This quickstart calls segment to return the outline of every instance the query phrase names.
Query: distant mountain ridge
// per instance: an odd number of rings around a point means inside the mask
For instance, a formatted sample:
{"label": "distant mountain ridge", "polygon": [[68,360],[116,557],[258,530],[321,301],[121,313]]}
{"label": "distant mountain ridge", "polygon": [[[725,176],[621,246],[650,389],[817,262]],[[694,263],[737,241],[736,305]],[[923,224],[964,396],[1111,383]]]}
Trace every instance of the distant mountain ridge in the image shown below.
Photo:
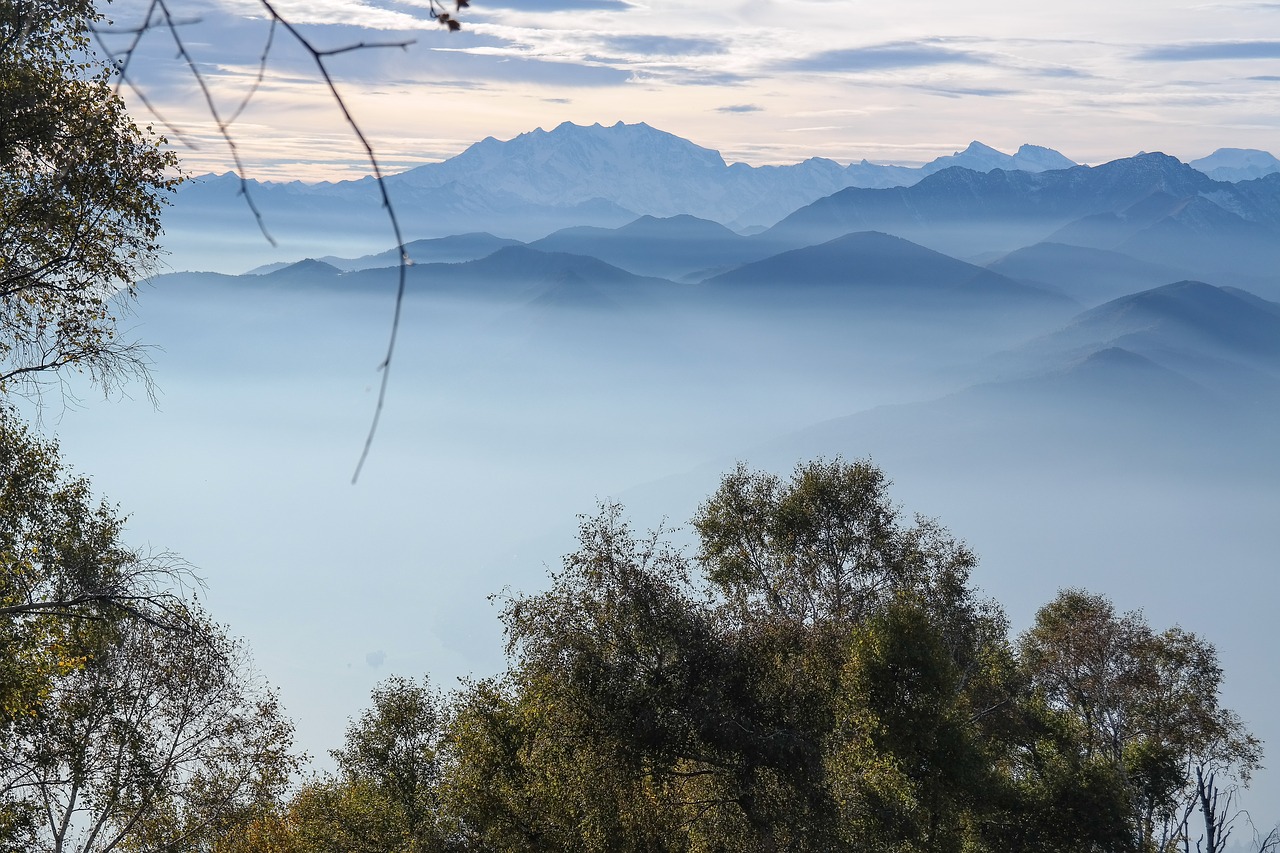
{"label": "distant mountain ridge", "polygon": [[910,184],[931,173],[955,165],[986,171],[993,168],[1040,170],[1076,165],[1058,152],[1025,144],[1016,155],[1007,155],[976,141],[962,151],[917,168],[860,163],[844,167],[827,158],[812,158],[793,165],[753,167],[739,162],[729,166],[719,153],[643,123],[581,126],[566,122],[547,132],[540,128],[504,142],[488,137],[443,163],[423,165],[395,177],[392,182],[420,189],[455,183],[489,191],[500,190],[526,200],[563,205],[602,199],[635,212],[660,217],[688,214],[734,226],[769,225],[801,205],[847,186],[890,186]]}
{"label": "distant mountain ridge", "polygon": [[[573,226],[618,227],[644,215],[663,218],[688,214],[739,229],[768,226],[802,206],[848,186],[886,187],[908,185],[951,165],[980,169],[1042,169],[1071,163],[1062,154],[1027,144],[1011,156],[979,143],[919,168],[868,163],[843,164],[817,157],[789,165],[728,164],[720,153],[643,123],[581,126],[566,122],[549,131],[538,129],[505,141],[487,138],[443,162],[424,165],[386,178],[406,239],[440,238],[474,231],[527,241]],[[273,235],[296,246],[294,257],[339,254],[312,235],[321,230],[341,233],[355,245],[365,246],[385,229],[380,196],[372,177],[322,184],[247,181],[245,187]],[[200,176],[182,186],[164,219],[168,246],[177,256],[203,253],[221,261],[232,247],[248,261],[240,269],[285,258],[257,247],[263,240],[242,196],[240,178],[228,174]],[[227,248],[212,249],[215,240]]]}
{"label": "distant mountain ridge", "polygon": [[[489,137],[444,162],[421,166],[387,179],[403,235],[415,244],[409,255],[419,261],[476,259],[499,245],[547,239],[543,248],[602,257],[641,274],[703,277],[792,248],[820,243],[853,231],[883,231],[962,258],[1007,251],[1047,240],[1125,254],[1173,267],[1192,276],[1250,288],[1280,265],[1280,172],[1239,183],[1220,182],[1164,154],[1144,154],[1093,167],[1078,166],[1054,150],[1026,144],[1010,155],[979,142],[917,168],[860,162],[844,166],[823,157],[783,166],[728,165],[720,153],[641,123],[581,126],[566,122],[549,131],[539,129],[503,142]],[[290,247],[289,253],[268,251],[241,195],[238,177],[207,176],[184,185],[165,218],[166,242],[180,258],[199,251],[223,266],[228,256],[244,259],[237,272],[264,262],[316,257],[344,268],[394,262],[395,254],[344,260],[387,247],[385,214],[373,179],[320,184],[247,182],[247,190],[269,231]],[[1266,153],[1223,149],[1201,164],[1203,168],[1257,167]],[[701,235],[698,253],[677,249],[675,232],[686,226]],[[654,233],[604,234],[639,220],[651,222]],[[740,236],[771,224],[758,242],[745,243]],[[1217,280],[1213,274],[1225,262],[1235,278]],[[1255,250],[1270,239],[1276,248]]]}
{"label": "distant mountain ridge", "polygon": [[1189,165],[1216,180],[1234,182],[1257,179],[1280,171],[1280,160],[1268,152],[1254,149],[1220,148],[1206,157],[1188,161]]}
{"label": "distant mountain ridge", "polygon": [[803,207],[758,236],[780,247],[806,246],[854,231],[886,231],[948,254],[964,257],[992,251],[1006,252],[1043,241],[1122,252],[1141,261],[1175,267],[1222,284],[1264,288],[1268,296],[1280,287],[1280,173],[1241,183],[1219,182],[1165,154],[1148,153],[1092,167],[1083,166],[1037,173],[996,170],[984,173],[953,167],[938,172],[909,187],[882,189],[848,188]]}
{"label": "distant mountain ridge", "polygon": [[1027,301],[1060,305],[1069,304],[1068,298],[1016,282],[995,272],[960,261],[892,235],[871,231],[850,233],[827,242],[782,253],[707,279],[704,285],[742,290],[763,288],[796,291],[807,289],[837,289],[847,293],[857,291],[897,300],[907,299],[916,308],[923,308],[923,300],[947,298],[960,304],[987,299],[1005,306]]}

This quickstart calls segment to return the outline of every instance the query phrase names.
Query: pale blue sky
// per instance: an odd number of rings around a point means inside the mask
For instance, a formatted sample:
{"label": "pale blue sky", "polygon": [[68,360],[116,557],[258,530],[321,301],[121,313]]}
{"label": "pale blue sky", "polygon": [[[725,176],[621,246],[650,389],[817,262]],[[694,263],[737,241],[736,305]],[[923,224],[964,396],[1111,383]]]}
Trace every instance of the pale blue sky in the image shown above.
{"label": "pale blue sky", "polygon": [[[1153,149],[1191,160],[1224,146],[1280,151],[1280,10],[1278,2],[1080,2],[1038,5],[987,0],[959,4],[912,0],[890,4],[843,0],[710,0],[696,4],[655,0],[475,0],[461,33],[448,34],[428,18],[424,0],[283,0],[276,6],[325,49],[366,41],[417,40],[411,47],[337,56],[332,67],[359,120],[392,171],[455,154],[485,135],[501,138],[568,120],[581,124],[643,121],[751,164],[792,162],[816,155],[847,161],[921,162],[954,151],[976,138],[1006,151],[1028,141],[1057,148],[1077,161],[1094,163]],[[279,36],[265,81],[237,127],[253,177],[333,178],[365,173],[357,148],[298,51]],[[256,77],[266,30],[258,0],[182,0],[173,7],[199,20],[183,28],[228,111]],[[204,108],[161,33],[152,33],[141,80],[169,119],[204,144],[183,154],[195,171],[227,170],[225,151],[212,137]],[[123,0],[112,7],[118,24],[128,23],[139,0]]]}

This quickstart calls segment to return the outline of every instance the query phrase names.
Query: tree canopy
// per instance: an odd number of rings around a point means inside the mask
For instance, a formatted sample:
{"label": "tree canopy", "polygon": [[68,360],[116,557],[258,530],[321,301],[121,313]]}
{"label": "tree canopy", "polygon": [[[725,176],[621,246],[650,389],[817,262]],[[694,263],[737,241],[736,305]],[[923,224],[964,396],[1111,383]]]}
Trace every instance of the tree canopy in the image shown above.
{"label": "tree canopy", "polygon": [[160,214],[167,194],[178,182],[176,155],[162,148],[163,139],[132,122],[110,82],[115,70],[91,57],[88,28],[101,19],[91,0],[0,0],[0,173],[0,392],[37,391],[66,367],[84,372],[104,388],[145,368],[142,348],[119,337],[116,322],[140,279],[154,269],[159,258]]}
{"label": "tree canopy", "polygon": [[836,459],[801,464],[790,479],[737,467],[692,519],[700,543],[692,554],[631,530],[616,504],[581,520],[578,544],[544,592],[507,598],[503,612],[509,665],[500,676],[467,683],[448,697],[404,679],[385,683],[335,754],[339,770],[306,786],[276,814],[273,837],[299,846],[280,850],[675,851],[894,851],[898,853],[1164,853],[1221,850],[1231,816],[1224,806],[1261,760],[1260,744],[1219,700],[1222,673],[1210,643],[1178,627],[1156,632],[1139,613],[1117,614],[1106,598],[1070,588],[1042,608],[1029,632],[1014,638],[998,605],[981,597],[970,583],[976,557],[933,520],[904,518],[888,497],[888,479],[875,465]]}
{"label": "tree canopy", "polygon": [[114,849],[159,850],[196,849],[180,845],[217,838],[281,795],[299,762],[291,749],[293,725],[247,667],[244,649],[213,623],[190,594],[189,578],[168,558],[154,558],[127,548],[120,539],[123,521],[112,506],[94,502],[87,481],[64,472],[55,445],[38,439],[0,408],[0,850],[100,853]]}

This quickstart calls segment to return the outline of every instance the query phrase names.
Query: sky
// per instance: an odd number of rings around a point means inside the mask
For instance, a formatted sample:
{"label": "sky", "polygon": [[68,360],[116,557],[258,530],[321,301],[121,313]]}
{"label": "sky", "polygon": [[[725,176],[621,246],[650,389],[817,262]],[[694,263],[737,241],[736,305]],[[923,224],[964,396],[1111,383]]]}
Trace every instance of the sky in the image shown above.
{"label": "sky", "polygon": [[[473,0],[455,34],[433,22],[427,0],[278,0],[274,7],[321,51],[339,90],[387,173],[447,158],[486,136],[507,139],[542,126],[642,121],[754,166],[809,158],[915,164],[962,149],[975,138],[1009,153],[1025,142],[1055,148],[1077,162],[1098,163],[1146,150],[1194,160],[1224,146],[1280,151],[1280,2],[1077,1],[1072,3],[777,0]],[[146,400],[115,402],[66,419],[59,428],[70,460],[131,513],[138,536],[184,555],[209,576],[213,610],[247,638],[299,721],[300,742],[321,762],[376,681],[392,673],[490,674],[502,639],[487,593],[538,586],[572,534],[573,512],[590,511],[593,495],[610,494],[706,455],[681,444],[646,456],[599,451],[610,467],[566,480],[563,465],[583,452],[578,444],[534,461],[494,453],[488,429],[503,422],[503,398],[480,411],[440,375],[414,386],[403,371],[366,485],[352,490],[346,480],[365,431],[390,306],[338,312],[345,324],[298,363],[246,341],[243,324],[263,323],[265,341],[284,325],[311,326],[294,304],[243,309],[213,300],[195,332],[159,309],[139,334],[169,349],[156,377],[165,391],[158,417]],[[224,119],[248,178],[336,180],[368,174],[369,164],[309,57],[286,31],[270,29],[260,0],[166,0],[186,49]],[[198,85],[165,29],[142,37],[129,64],[131,111],[169,136],[192,174],[229,171],[235,165]],[[926,495],[915,508],[950,519],[999,567],[1001,542],[963,518],[964,496],[948,506]],[[128,44],[150,0],[116,0],[104,41],[117,53]],[[472,512],[479,504],[516,531],[496,538]],[[1261,565],[1273,551],[1242,537],[1223,537]],[[1262,531],[1268,505],[1260,503],[1237,521],[1241,530]],[[719,423],[705,431],[711,445],[749,446],[759,435],[723,440]],[[736,420],[761,432],[783,429],[759,413]],[[306,565],[308,584],[266,567]],[[1266,723],[1269,695],[1255,700],[1249,718]],[[1174,591],[1193,615],[1205,606],[1196,594]],[[1103,547],[1062,525],[1073,547]],[[1064,548],[1062,561],[1089,566],[1089,556]],[[574,442],[605,441],[607,430],[585,430]],[[1270,683],[1239,671],[1238,680],[1266,692]],[[1181,618],[1173,607],[1152,613],[1164,625]],[[353,565],[369,577],[364,586],[348,586]],[[425,574],[422,564],[455,567],[450,574]],[[844,413],[803,411],[813,420]],[[496,554],[515,540],[521,552]]]}
{"label": "sky", "polygon": [[[1166,0],[1033,4],[996,1],[867,3],[860,0],[702,0],[478,0],[458,14],[464,28],[451,33],[430,18],[429,0],[279,0],[274,7],[321,52],[360,45],[395,45],[334,53],[325,60],[346,103],[389,173],[453,156],[487,135],[505,139],[541,126],[642,121],[752,165],[796,162],[815,155],[846,162],[921,163],[962,148],[975,138],[1007,152],[1027,142],[1056,148],[1077,162],[1096,163],[1156,149],[1189,161],[1225,146],[1280,152],[1280,1],[1170,2]],[[286,31],[271,32],[261,0],[168,0],[173,18],[223,117],[238,113],[231,132],[249,178],[332,180],[368,174],[369,165],[318,74],[313,60]],[[132,81],[168,124],[167,134],[193,173],[229,171],[234,163],[210,119],[205,101],[165,29],[148,32],[129,67]],[[149,0],[119,0],[108,9],[117,31],[137,26]],[[127,93],[137,116],[147,113],[136,93]],[[122,33],[106,40],[118,52],[129,38]]]}
{"label": "sky", "polygon": [[[468,376],[438,367],[477,348],[469,327],[434,317],[406,341],[429,350],[417,375],[408,349],[366,481],[356,490],[346,483],[366,428],[391,306],[380,300],[356,306],[243,305],[214,298],[190,316],[146,292],[140,337],[165,348],[155,376],[164,392],[157,410],[146,400],[111,401],[55,422],[70,463],[128,511],[138,540],[181,553],[208,577],[211,609],[251,642],[258,661],[297,718],[301,744],[319,763],[385,675],[430,673],[447,687],[455,676],[497,672],[501,637],[490,593],[537,588],[572,539],[573,516],[604,497],[771,434],[848,412],[819,410],[828,397],[786,377],[796,424],[769,421],[772,404],[741,418],[728,409],[693,439],[678,434],[664,447],[638,426],[621,454],[608,442],[626,426],[627,411],[608,412],[608,429],[589,419],[595,398],[580,401],[581,428],[540,457],[521,451],[560,421],[507,424],[507,397],[471,400]],[[453,34],[431,19],[429,0],[274,0],[274,8],[327,57],[325,66],[386,173],[457,155],[473,142],[572,123],[643,122],[752,165],[794,163],[809,157],[919,165],[979,140],[1007,152],[1029,141],[1088,164],[1159,150],[1189,161],[1226,146],[1280,152],[1280,0],[1173,4],[1166,0],[1077,0],[1069,4],[918,0],[871,4],[853,0],[473,0]],[[248,178],[329,182],[368,174],[370,164],[315,66],[290,33],[270,26],[260,0],[165,0],[185,49],[224,120]],[[1060,536],[1057,561],[1095,571],[1100,584],[1114,563],[1094,554],[1128,538],[1134,550],[1161,543],[1163,518],[1136,532],[1104,501],[1082,501],[1078,526],[1028,506],[1028,522],[984,536],[969,486],[940,492],[906,478],[901,500],[952,523],[1006,579],[1042,537]],[[164,27],[144,33],[127,64],[132,114],[170,137],[190,173],[227,172],[235,164],[195,77]],[[1275,539],[1270,504],[1241,495],[1217,508],[1228,566],[1271,573]],[[1274,678],[1235,664],[1258,659],[1224,633],[1221,647],[1244,694],[1242,707],[1274,742]],[[1216,625],[1240,620],[1229,598],[1173,589],[1151,594],[1148,578],[1135,578],[1160,626],[1219,607]],[[104,44],[121,57],[152,0],[115,0]],[[1067,577],[1043,568],[1027,601],[1041,602]],[[284,327],[316,337],[306,355],[272,339]],[[1209,564],[1218,541],[1206,534],[1186,562]],[[1280,803],[1274,771],[1251,802]],[[1015,625],[1028,619],[1033,603],[1012,600]],[[573,390],[560,388],[550,397],[560,407]],[[1277,810],[1269,804],[1259,824],[1271,826]],[[586,454],[595,464],[563,474]],[[662,506],[679,521],[690,507]],[[1145,606],[1137,593],[1120,607]]]}

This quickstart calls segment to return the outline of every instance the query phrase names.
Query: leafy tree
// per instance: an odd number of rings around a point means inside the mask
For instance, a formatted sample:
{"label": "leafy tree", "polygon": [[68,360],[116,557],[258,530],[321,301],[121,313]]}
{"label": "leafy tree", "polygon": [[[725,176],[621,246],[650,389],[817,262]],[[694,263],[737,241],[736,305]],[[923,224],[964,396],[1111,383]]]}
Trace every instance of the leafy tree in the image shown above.
{"label": "leafy tree", "polygon": [[[734,626],[752,664],[750,672],[765,674],[756,690],[769,696],[786,732],[802,733],[808,759],[797,790],[805,790],[809,826],[820,813],[830,838],[907,838],[886,810],[870,807],[876,791],[856,780],[850,769],[867,757],[867,747],[889,766],[912,761],[877,740],[880,714],[932,714],[940,707],[953,706],[953,714],[965,717],[981,711],[965,725],[976,730],[988,724],[986,708],[1000,707],[1008,696],[1004,680],[1009,668],[1004,617],[994,605],[977,600],[968,582],[976,558],[933,521],[918,518],[906,526],[888,497],[888,479],[872,463],[817,460],[797,467],[789,481],[738,466],[694,516],[701,543],[697,557],[720,603],[720,621]],[[893,708],[878,703],[871,686],[888,678],[932,684],[932,691],[917,689],[898,696],[906,702]],[[894,648],[904,651],[918,640],[937,654],[927,657],[873,661]],[[920,635],[909,641],[897,637],[907,613],[914,613]],[[909,788],[926,780],[905,773],[899,780]],[[936,822],[926,843],[938,844],[941,832]],[[850,817],[857,814],[862,829],[850,834]]]}
{"label": "leafy tree", "polygon": [[847,464],[837,460],[800,466],[789,484],[772,474],[752,472],[741,464],[724,478],[716,493],[700,507],[693,521],[701,540],[699,558],[710,582],[714,584],[737,619],[745,622],[761,620],[807,625],[830,622],[854,623],[886,598],[906,567],[894,559],[899,548],[896,512],[887,499],[888,478],[868,463]]}
{"label": "leafy tree", "polygon": [[679,850],[676,827],[715,807],[709,796],[686,802],[681,781],[725,769],[701,748],[699,733],[720,724],[723,715],[698,715],[698,707],[714,713],[717,703],[705,701],[718,684],[713,663],[700,657],[711,646],[707,622],[683,583],[684,564],[678,554],[651,541],[636,541],[613,505],[580,525],[580,550],[569,556],[548,593],[511,600],[504,613],[511,666],[505,678],[474,683],[460,700],[450,733],[453,756],[446,789],[465,835],[484,850]]}
{"label": "leafy tree", "polygon": [[1021,654],[1033,685],[1049,708],[1068,717],[1079,734],[1084,757],[1106,759],[1124,778],[1132,833],[1144,850],[1164,850],[1184,839],[1188,830],[1186,816],[1197,807],[1210,825],[1216,820],[1204,794],[1204,778],[1231,778],[1244,786],[1261,762],[1261,745],[1236,714],[1218,704],[1223,673],[1212,644],[1177,627],[1158,633],[1152,630],[1139,612],[1117,614],[1108,599],[1079,590],[1066,590],[1037,613],[1035,624],[1021,640]]}
{"label": "leafy tree", "polygon": [[135,282],[153,269],[159,256],[160,213],[166,193],[177,184],[176,156],[161,149],[162,139],[132,123],[111,85],[112,69],[91,59],[87,31],[100,17],[91,0],[0,0],[0,215],[0,392],[37,391],[51,372],[72,366],[105,388],[145,367],[141,348],[117,337],[116,315],[135,292]]}
{"label": "leafy tree", "polygon": [[0,407],[0,650],[0,728],[34,712],[53,678],[73,671],[83,664],[94,626],[130,617],[177,634],[197,638],[206,626],[195,617],[179,589],[191,579],[179,563],[166,555],[150,557],[127,548],[119,541],[123,520],[111,506],[93,501],[88,481],[65,473],[55,443],[37,440],[11,413]]}
{"label": "leafy tree", "polygon": [[298,764],[290,749],[292,729],[270,692],[258,688],[243,664],[243,652],[189,599],[162,584],[174,577],[168,563],[154,563],[125,548],[119,540],[122,520],[110,506],[93,503],[87,482],[63,472],[53,445],[36,440],[7,414],[0,417],[0,849],[86,853],[111,850],[168,850],[218,837],[277,796]]}
{"label": "leafy tree", "polygon": [[676,851],[874,851],[888,853],[1168,853],[1192,850],[1189,818],[1198,808],[1205,821],[1204,850],[1219,850],[1230,830],[1230,793],[1218,779],[1245,780],[1259,758],[1257,741],[1216,701],[1220,674],[1211,645],[1175,628],[1157,635],[1136,615],[1117,616],[1106,599],[1071,590],[1046,606],[1016,648],[1000,609],[979,599],[968,582],[974,556],[933,521],[901,522],[882,473],[868,463],[837,460],[802,464],[788,480],[738,467],[698,511],[693,522],[701,538],[695,557],[662,542],[660,533],[636,537],[615,504],[581,520],[578,546],[542,593],[509,598],[503,611],[509,666],[502,676],[470,683],[446,704],[424,686],[395,680],[375,694],[374,708],[350,728],[337,775],[304,788],[277,827],[292,827],[293,850]]}
{"label": "leafy tree", "polygon": [[927,609],[909,595],[901,596],[855,630],[850,658],[845,665],[837,707],[837,724],[828,749],[829,782],[843,808],[843,832],[848,840],[867,846],[892,842],[898,850],[961,851],[969,840],[968,818],[980,808],[983,792],[992,785],[992,769],[981,729],[975,725],[974,712],[961,679],[961,671]]}
{"label": "leafy tree", "polygon": [[39,804],[42,823],[34,850],[77,851],[181,849],[197,840],[216,836],[257,804],[279,795],[296,766],[290,748],[293,727],[281,714],[273,696],[253,690],[235,663],[235,644],[174,644],[172,635],[144,622],[126,619],[112,626],[107,639],[78,669],[57,679],[36,714],[17,723],[6,743],[14,764],[4,780],[5,794]]}
{"label": "leafy tree", "polygon": [[[462,700],[449,738],[455,752],[447,782],[462,821],[488,849],[843,850],[898,831],[883,809],[852,832],[851,815],[870,814],[873,793],[851,778],[868,754],[903,767],[903,780],[929,802],[931,829],[910,835],[920,843],[967,833],[961,818],[972,798],[946,785],[986,767],[979,746],[984,716],[1012,664],[999,611],[974,599],[966,583],[973,556],[930,522],[901,527],[881,473],[868,464],[833,461],[800,466],[789,483],[739,467],[694,518],[702,540],[698,559],[631,533],[615,505],[582,522],[578,548],[544,594],[512,599],[504,614],[512,664],[505,678],[476,684]],[[940,747],[907,746],[911,734],[901,729],[913,716]],[[915,643],[924,636],[930,653],[920,659]],[[891,647],[901,658],[876,658]],[[919,689],[893,692],[915,679]]]}
{"label": "leafy tree", "polygon": [[338,768],[335,776],[312,779],[295,797],[290,810],[297,837],[306,850],[351,853],[430,853],[447,849],[448,827],[442,826],[439,796],[441,767],[440,740],[446,722],[444,700],[424,681],[421,685],[395,677],[373,690],[373,706],[348,728],[344,747],[331,752]]}

